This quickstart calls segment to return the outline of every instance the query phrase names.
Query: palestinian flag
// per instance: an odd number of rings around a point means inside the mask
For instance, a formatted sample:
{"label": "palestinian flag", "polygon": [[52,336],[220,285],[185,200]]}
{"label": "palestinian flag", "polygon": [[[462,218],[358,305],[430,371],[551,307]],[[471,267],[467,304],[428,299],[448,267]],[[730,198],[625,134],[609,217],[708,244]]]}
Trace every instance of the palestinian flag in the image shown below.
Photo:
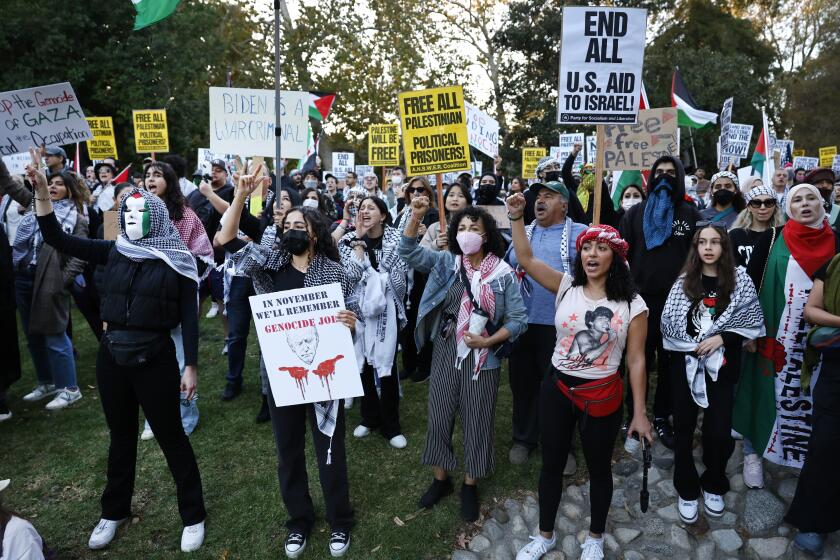
{"label": "palestinian flag", "polygon": [[757,175],[761,177],[764,184],[767,185],[771,184],[773,169],[773,160],[768,157],[770,143],[769,136],[769,130],[766,115],[763,111],[763,126],[755,147],[754,153],[750,162],[751,166],[751,175]]}
{"label": "palestinian flag", "polygon": [[678,125],[693,128],[701,128],[717,124],[717,113],[703,111],[697,108],[697,104],[693,99],[686,86],[677,67],[675,69],[672,81],[671,100],[672,106],[678,109]]}
{"label": "palestinian flag", "polygon": [[313,135],[311,127],[308,127],[307,148],[306,157],[299,160],[297,168],[303,172],[316,168],[316,158],[318,153],[319,141],[319,137],[315,135],[313,143]]}
{"label": "palestinian flag", "polygon": [[134,26],[134,31],[147,27],[168,17],[177,9],[180,0],[132,0],[137,13]]}
{"label": "palestinian flag", "polygon": [[309,117],[319,121],[324,121],[330,112],[336,98],[336,94],[324,92],[310,91],[309,96],[310,103],[309,106]]}
{"label": "palestinian flag", "polygon": [[[741,373],[737,391],[733,415],[733,428],[751,441],[758,454],[777,464],[798,468],[802,468],[811,434],[812,402],[810,396],[804,395],[800,383],[802,362],[807,328],[802,316],[813,282],[792,253],[783,233],[779,234],[770,251],[759,296],[768,336],[757,339],[757,352],[743,352]],[[794,254],[810,250],[806,247],[794,247]],[[811,387],[817,380],[819,368],[815,368]]]}
{"label": "palestinian flag", "polygon": [[645,87],[642,81],[640,92],[640,98],[639,109],[642,110],[651,109],[648,99]]}
{"label": "palestinian flag", "polygon": [[116,176],[113,181],[114,184],[118,184],[124,182],[131,182],[130,176],[130,172],[131,164],[130,164]]}

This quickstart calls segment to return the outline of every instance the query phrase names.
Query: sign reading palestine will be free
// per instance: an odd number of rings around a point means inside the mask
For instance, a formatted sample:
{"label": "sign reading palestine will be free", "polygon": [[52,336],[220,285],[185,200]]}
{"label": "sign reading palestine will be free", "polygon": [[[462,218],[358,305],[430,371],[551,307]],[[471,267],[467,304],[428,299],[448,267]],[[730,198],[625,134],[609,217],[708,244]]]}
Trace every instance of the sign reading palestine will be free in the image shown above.
{"label": "sign reading palestine will be free", "polygon": [[416,175],[470,170],[469,137],[467,129],[463,89],[460,85],[416,91],[399,93],[398,100],[405,156],[406,170],[409,175]]}

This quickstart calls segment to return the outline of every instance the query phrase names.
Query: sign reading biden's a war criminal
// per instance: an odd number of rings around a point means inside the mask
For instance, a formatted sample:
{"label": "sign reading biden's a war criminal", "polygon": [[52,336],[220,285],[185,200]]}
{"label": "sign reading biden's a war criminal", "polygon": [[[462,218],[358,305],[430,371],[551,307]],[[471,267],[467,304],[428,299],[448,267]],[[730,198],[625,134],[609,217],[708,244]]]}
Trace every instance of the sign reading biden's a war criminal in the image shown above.
{"label": "sign reading biden's a war criminal", "polygon": [[558,124],[607,124],[636,122],[642,78],[647,10],[643,9],[598,7],[564,7],[558,99]]}
{"label": "sign reading biden's a war criminal", "polygon": [[609,170],[648,170],[658,158],[666,155],[678,157],[679,151],[679,138],[677,122],[677,108],[662,108],[639,111],[637,124],[615,125],[605,125],[604,130],[604,167]]}

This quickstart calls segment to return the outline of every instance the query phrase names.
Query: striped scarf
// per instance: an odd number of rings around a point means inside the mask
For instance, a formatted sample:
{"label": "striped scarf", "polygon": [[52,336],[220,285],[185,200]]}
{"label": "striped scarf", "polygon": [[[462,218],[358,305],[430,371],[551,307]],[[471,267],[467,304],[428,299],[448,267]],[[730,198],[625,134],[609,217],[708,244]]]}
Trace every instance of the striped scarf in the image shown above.
{"label": "striped scarf", "polygon": [[[489,282],[497,268],[502,262],[494,253],[488,253],[483,260],[477,271],[473,266],[468,258],[458,257],[455,264],[459,267],[463,266],[467,279],[470,283],[470,287],[482,310],[492,319],[495,315],[495,295]],[[456,359],[456,368],[460,366],[462,360],[469,352],[464,353],[465,343],[462,344],[464,334],[469,328],[471,315],[474,309],[473,302],[465,288],[462,293],[457,320],[456,333],[456,345],[459,349]],[[478,373],[487,359],[488,349],[483,347],[478,352],[473,379],[477,378]],[[488,336],[486,327],[480,335]]]}

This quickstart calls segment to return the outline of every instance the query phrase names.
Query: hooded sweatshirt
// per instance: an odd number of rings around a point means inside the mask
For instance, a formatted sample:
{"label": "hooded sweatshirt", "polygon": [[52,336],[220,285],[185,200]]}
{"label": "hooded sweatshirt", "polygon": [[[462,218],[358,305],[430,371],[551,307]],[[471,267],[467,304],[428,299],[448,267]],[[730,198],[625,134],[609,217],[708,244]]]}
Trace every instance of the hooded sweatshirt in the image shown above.
{"label": "hooded sweatshirt", "polygon": [[[685,200],[685,173],[682,163],[676,158],[664,155],[653,164],[648,185],[648,198],[628,210],[622,218],[619,229],[622,236],[629,244],[630,248],[628,258],[632,275],[641,294],[665,297],[676,280],[690,249],[696,224],[699,218],[699,212],[694,204]],[[656,169],[662,162],[672,162],[676,170],[675,186],[671,197],[674,207],[671,235],[659,246],[649,250],[646,246],[643,225],[646,204],[650,203],[651,190],[656,183]]]}

